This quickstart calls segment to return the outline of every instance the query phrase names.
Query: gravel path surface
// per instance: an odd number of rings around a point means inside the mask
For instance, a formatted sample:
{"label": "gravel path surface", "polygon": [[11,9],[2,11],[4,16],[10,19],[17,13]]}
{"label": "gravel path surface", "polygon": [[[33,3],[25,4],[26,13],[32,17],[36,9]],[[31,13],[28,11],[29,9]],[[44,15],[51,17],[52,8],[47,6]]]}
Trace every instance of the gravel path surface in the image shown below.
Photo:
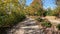
{"label": "gravel path surface", "polygon": [[[7,33],[8,34],[58,34],[54,31],[52,30],[54,29],[49,28],[45,29],[45,28],[40,29],[40,26],[39,28],[38,23],[37,25],[35,19],[29,18],[28,18],[26,19],[22,22],[18,23],[15,27],[14,25],[13,28],[8,30]],[[60,32],[59,31],[59,33],[60,33]]]}
{"label": "gravel path surface", "polygon": [[[37,25],[35,20],[31,18],[27,18],[25,21],[21,22],[15,26],[13,26],[13,28],[8,30],[7,34],[33,34],[33,31],[34,33],[38,32],[39,32],[39,28],[38,25]],[[34,32],[34,31],[35,31],[36,32]]]}

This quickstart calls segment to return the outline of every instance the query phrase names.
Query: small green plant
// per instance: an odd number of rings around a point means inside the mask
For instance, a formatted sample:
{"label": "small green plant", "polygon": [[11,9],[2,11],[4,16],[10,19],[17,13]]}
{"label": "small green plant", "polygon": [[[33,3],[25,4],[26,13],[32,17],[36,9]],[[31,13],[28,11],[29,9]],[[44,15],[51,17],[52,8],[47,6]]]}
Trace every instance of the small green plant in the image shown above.
{"label": "small green plant", "polygon": [[45,27],[51,27],[53,25],[49,22],[42,22],[41,25]]}
{"label": "small green plant", "polygon": [[35,19],[40,22],[42,22],[46,19],[39,18]]}
{"label": "small green plant", "polygon": [[60,25],[59,23],[56,27],[58,28],[59,31],[60,29]]}

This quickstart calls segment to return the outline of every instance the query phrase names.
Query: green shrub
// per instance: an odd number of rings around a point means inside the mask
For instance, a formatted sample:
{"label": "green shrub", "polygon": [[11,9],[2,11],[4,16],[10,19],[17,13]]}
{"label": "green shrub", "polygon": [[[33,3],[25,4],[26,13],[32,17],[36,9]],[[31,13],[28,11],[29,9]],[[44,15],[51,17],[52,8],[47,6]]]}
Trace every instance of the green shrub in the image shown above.
{"label": "green shrub", "polygon": [[[5,3],[0,1],[1,3],[0,3],[0,27],[4,27],[4,26],[10,26],[19,22],[22,21],[23,19],[25,19],[26,16],[25,15],[23,11],[24,11],[24,6],[23,5],[22,6],[18,3],[18,1],[15,3],[15,1],[14,2],[12,1],[11,2],[13,2],[13,4],[12,5],[10,5],[10,1],[7,2],[6,0],[7,3]],[[12,6],[13,5],[13,6]]]}
{"label": "green shrub", "polygon": [[57,7],[54,11],[56,12],[54,13],[56,17],[59,17],[60,19],[60,7]]}
{"label": "green shrub", "polygon": [[10,14],[4,14],[4,12],[0,13],[0,27],[9,26],[16,24],[26,18],[24,13],[14,12],[13,12]]}
{"label": "green shrub", "polygon": [[47,11],[46,10],[43,14],[44,18],[47,14]]}
{"label": "green shrub", "polygon": [[49,22],[42,22],[41,25],[45,27],[51,27],[53,25]]}
{"label": "green shrub", "polygon": [[60,9],[60,7],[55,8],[57,9],[51,10],[49,7],[46,11],[45,9],[44,15],[47,16],[55,16],[59,17]]}
{"label": "green shrub", "polygon": [[45,10],[44,15],[47,16],[55,16],[56,14],[54,10],[51,10],[51,8],[47,8],[49,9]]}
{"label": "green shrub", "polygon": [[56,12],[51,10],[50,12],[49,10],[45,12],[45,15],[48,16],[54,16],[55,15],[54,12]]}
{"label": "green shrub", "polygon": [[58,28],[59,31],[60,29],[60,25],[59,23],[56,27]]}
{"label": "green shrub", "polygon": [[37,9],[37,14],[38,16],[42,16],[44,12],[42,8],[41,7],[38,11]]}

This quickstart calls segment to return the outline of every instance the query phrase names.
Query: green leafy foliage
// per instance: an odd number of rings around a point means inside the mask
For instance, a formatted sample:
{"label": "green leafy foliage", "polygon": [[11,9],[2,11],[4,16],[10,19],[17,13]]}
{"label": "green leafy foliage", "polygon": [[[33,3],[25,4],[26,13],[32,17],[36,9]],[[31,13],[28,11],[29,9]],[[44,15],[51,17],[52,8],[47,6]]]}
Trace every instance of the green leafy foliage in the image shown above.
{"label": "green leafy foliage", "polygon": [[60,7],[58,7],[54,10],[55,12],[55,16],[60,17]]}
{"label": "green leafy foliage", "polygon": [[54,16],[54,12],[56,11],[54,11],[49,8],[45,11],[44,15],[45,14],[47,16]]}
{"label": "green leafy foliage", "polygon": [[51,27],[53,25],[49,22],[42,22],[41,25],[45,27]]}
{"label": "green leafy foliage", "polygon": [[[0,0],[0,27],[5,27],[10,26],[16,24],[26,18],[26,17],[23,10],[24,10],[23,7],[25,7],[21,4],[19,4],[18,0],[13,0],[15,1],[11,0],[3,0],[5,1]],[[24,0],[24,1],[25,1],[26,0]],[[21,5],[22,5],[22,6],[21,7]]]}
{"label": "green leafy foliage", "polygon": [[18,13],[14,12],[10,14],[2,15],[0,17],[0,27],[3,26],[9,26],[15,24],[16,24],[26,18],[24,14],[22,13]]}
{"label": "green leafy foliage", "polygon": [[39,16],[43,16],[44,11],[43,10],[41,7],[38,11],[37,9],[37,15]]}
{"label": "green leafy foliage", "polygon": [[60,29],[60,25],[59,23],[56,27],[58,28],[59,31]]}
{"label": "green leafy foliage", "polygon": [[60,7],[55,8],[57,9],[51,10],[49,7],[46,11],[45,9],[44,15],[47,16],[55,16],[59,17],[60,13]]}

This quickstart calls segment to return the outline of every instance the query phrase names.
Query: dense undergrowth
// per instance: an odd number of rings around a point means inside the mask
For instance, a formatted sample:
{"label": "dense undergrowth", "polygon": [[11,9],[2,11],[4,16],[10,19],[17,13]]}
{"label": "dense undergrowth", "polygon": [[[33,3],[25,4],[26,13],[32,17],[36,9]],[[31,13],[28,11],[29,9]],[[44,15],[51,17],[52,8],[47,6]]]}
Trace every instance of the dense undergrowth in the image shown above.
{"label": "dense undergrowth", "polygon": [[24,13],[20,13],[19,11],[15,12],[11,12],[11,14],[7,14],[6,12],[0,11],[0,27],[5,27],[10,26],[16,24],[26,18]]}
{"label": "dense undergrowth", "polygon": [[7,1],[9,0],[3,0],[5,1],[0,0],[0,27],[7,27],[8,25],[8,27],[12,25],[16,24],[26,18],[25,14],[23,10],[24,10],[23,7],[25,7],[21,4],[19,4],[18,0],[11,0]]}

